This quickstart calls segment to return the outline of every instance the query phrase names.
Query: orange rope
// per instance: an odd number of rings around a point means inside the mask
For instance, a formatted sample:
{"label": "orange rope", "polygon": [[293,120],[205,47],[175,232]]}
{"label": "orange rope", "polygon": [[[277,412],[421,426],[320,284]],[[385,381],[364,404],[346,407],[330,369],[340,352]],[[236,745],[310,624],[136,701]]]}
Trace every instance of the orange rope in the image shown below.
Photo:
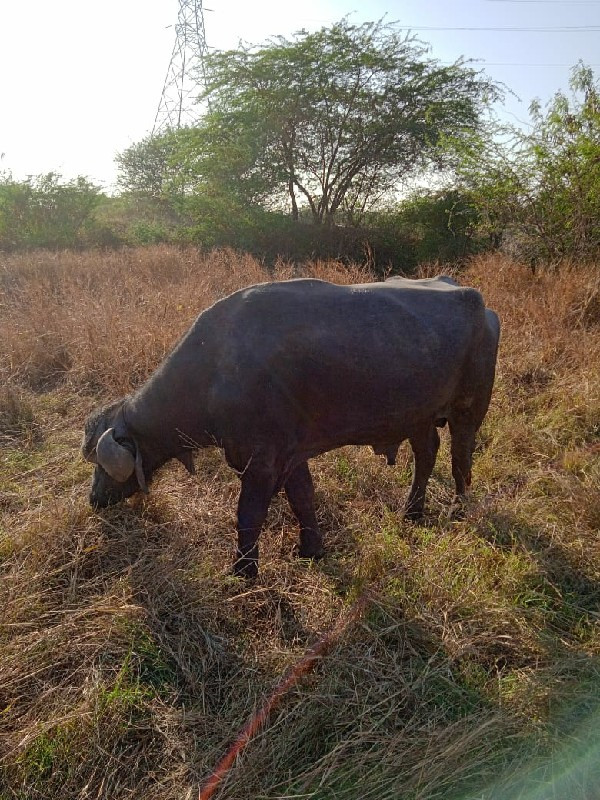
{"label": "orange rope", "polygon": [[341,620],[328,632],[319,638],[315,644],[309,648],[301,660],[287,670],[266,701],[250,718],[226,753],[219,762],[211,776],[200,789],[199,800],[210,800],[220,783],[227,775],[237,756],[241,753],[263,724],[284,695],[298,680],[302,676],[310,671],[326,650],[360,614],[367,603],[367,596],[364,592],[355,602],[346,616]]}

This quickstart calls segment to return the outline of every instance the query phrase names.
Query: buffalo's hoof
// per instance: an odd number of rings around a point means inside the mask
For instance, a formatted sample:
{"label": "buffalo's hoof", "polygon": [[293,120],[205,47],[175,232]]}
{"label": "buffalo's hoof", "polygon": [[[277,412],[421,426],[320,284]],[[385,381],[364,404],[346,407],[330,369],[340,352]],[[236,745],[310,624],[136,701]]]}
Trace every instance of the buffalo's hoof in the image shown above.
{"label": "buffalo's hoof", "polygon": [[324,554],[324,550],[322,547],[318,548],[310,548],[296,545],[293,550],[293,553],[295,557],[303,559],[308,559],[312,560],[317,561],[323,558]]}
{"label": "buffalo's hoof", "polygon": [[457,497],[459,498],[454,498],[448,512],[449,519],[452,521],[461,521],[465,519],[466,515],[466,511],[464,499]]}
{"label": "buffalo's hoof", "polygon": [[241,557],[233,564],[233,572],[234,576],[246,579],[253,579],[257,577],[258,573],[258,561],[254,559],[249,559]]}
{"label": "buffalo's hoof", "polygon": [[423,519],[423,509],[408,508],[404,512],[403,519],[410,522],[418,522]]}

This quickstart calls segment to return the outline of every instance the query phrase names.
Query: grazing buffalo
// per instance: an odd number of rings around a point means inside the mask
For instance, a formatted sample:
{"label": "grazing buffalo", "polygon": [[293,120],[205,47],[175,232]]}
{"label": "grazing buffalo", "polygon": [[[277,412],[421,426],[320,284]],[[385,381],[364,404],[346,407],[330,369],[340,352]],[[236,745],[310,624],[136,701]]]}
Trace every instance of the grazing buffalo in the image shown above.
{"label": "grazing buffalo", "polygon": [[237,522],[238,547],[235,573],[253,577],[258,569],[258,539],[272,496],[283,488],[300,525],[300,557],[320,557],[323,545],[314,507],[314,490],[307,459],[344,445],[370,445],[393,464],[399,444],[408,438],[414,453],[414,476],[406,504],[406,517],[417,518],[423,511],[426,488],[440,443],[436,428],[449,423],[453,475],[459,500],[470,484],[475,435],[486,414],[493,386],[499,334],[499,319],[484,303],[479,291],[461,287],[448,277],[418,280],[394,278],[378,283],[343,286],[309,278],[261,284],[238,291],[206,309],[154,373],[135,393],[93,413],[86,422],[82,450],[84,458],[96,464],[90,497],[92,506],[105,507],[146,489],[157,469],[174,457],[193,473],[193,449],[214,445],[223,448],[227,462],[241,477]]}

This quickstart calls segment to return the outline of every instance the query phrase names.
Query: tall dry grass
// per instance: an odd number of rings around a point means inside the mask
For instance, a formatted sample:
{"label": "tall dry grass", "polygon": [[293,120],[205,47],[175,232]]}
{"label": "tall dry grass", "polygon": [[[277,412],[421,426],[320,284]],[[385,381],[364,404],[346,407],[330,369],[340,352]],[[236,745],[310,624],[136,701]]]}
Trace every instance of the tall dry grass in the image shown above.
{"label": "tall dry grass", "polygon": [[566,265],[558,273],[538,275],[500,256],[476,258],[458,279],[479,287],[504,324],[497,384],[476,457],[473,494],[462,521],[450,521],[445,512],[452,493],[446,438],[432,479],[427,518],[419,527],[398,521],[409,481],[410,455],[403,448],[396,469],[389,469],[367,449],[347,448],[315,460],[318,513],[326,535],[327,556],[315,566],[292,559],[296,525],[284,501],[275,500],[262,540],[261,577],[250,585],[229,577],[238,480],[215,451],[199,455],[195,479],[175,465],[167,467],[148,498],[94,514],[86,504],[90,468],[77,457],[82,421],[93,406],[130,391],[146,377],[203,308],[244,284],[308,274],[344,283],[366,280],[366,271],[324,262],[297,267],[283,262],[270,271],[248,256],[158,247],[110,253],[36,254],[0,259],[0,798],[191,798],[246,719],[288,665],[331,625],[366,585],[374,599],[361,623],[347,630],[316,671],[295,688],[233,769],[218,798],[518,798],[534,790],[545,797],[593,798],[599,793],[598,724],[600,577],[600,283],[597,268]]}
{"label": "tall dry grass", "polygon": [[[119,394],[128,392],[147,376],[202,309],[237,289],[252,283],[290,278],[298,274],[298,270],[283,262],[270,271],[250,256],[241,256],[231,251],[216,251],[204,256],[194,249],[180,250],[166,245],[115,252],[49,253],[5,257],[0,269],[0,286],[3,290],[0,334],[3,338],[5,358],[0,373],[5,380],[15,380],[37,390],[66,379],[78,389],[89,387]],[[308,269],[311,275],[348,283],[361,278],[363,269],[348,270],[335,263],[316,262]]]}

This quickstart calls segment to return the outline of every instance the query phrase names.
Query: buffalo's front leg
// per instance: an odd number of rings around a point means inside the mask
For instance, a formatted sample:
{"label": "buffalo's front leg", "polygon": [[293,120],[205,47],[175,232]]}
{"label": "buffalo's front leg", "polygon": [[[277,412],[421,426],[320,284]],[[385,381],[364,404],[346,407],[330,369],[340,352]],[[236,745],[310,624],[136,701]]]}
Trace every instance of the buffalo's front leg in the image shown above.
{"label": "buffalo's front leg", "polygon": [[273,481],[267,478],[260,479],[255,476],[245,475],[242,478],[242,485],[238,503],[237,522],[238,547],[236,560],[234,564],[234,573],[239,576],[250,578],[255,577],[258,572],[258,538],[266,517],[273,492]]}
{"label": "buffalo's front leg", "polygon": [[316,517],[314,502],[314,486],[307,462],[305,461],[298,466],[290,475],[284,485],[285,492],[291,508],[300,523],[300,545],[298,554],[302,558],[320,558],[323,554],[323,540]]}
{"label": "buffalo's front leg", "polygon": [[406,504],[405,517],[410,520],[418,520],[423,514],[427,483],[432,473],[440,443],[439,436],[436,427],[432,426],[409,439],[414,455],[414,468],[412,484]]}

